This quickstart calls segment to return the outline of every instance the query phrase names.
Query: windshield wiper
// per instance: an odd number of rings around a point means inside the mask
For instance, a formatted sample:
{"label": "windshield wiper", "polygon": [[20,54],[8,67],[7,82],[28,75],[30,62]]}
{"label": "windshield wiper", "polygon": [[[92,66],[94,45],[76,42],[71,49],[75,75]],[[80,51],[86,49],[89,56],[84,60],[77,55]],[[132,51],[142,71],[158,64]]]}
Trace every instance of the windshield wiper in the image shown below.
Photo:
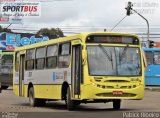
{"label": "windshield wiper", "polygon": [[100,49],[104,52],[108,59],[108,60],[112,62],[112,58],[110,57],[108,53],[105,49],[100,43],[99,45]]}
{"label": "windshield wiper", "polygon": [[110,62],[111,62],[112,68],[113,69],[112,54],[111,53],[111,58],[105,48],[100,44],[99,45],[100,49],[102,50]]}
{"label": "windshield wiper", "polygon": [[129,46],[128,43],[126,47],[125,46],[122,53],[120,57],[120,60],[119,61],[121,62]]}

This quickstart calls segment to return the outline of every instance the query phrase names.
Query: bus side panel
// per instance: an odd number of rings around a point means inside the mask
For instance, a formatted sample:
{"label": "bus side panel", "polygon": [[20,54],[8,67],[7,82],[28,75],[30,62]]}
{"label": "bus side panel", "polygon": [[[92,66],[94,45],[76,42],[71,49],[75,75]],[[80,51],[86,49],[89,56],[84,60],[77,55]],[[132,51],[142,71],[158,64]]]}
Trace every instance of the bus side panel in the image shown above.
{"label": "bus side panel", "polygon": [[[36,99],[37,98],[52,99],[61,99],[61,85],[33,85],[35,94]],[[24,96],[22,97],[28,97],[28,85],[24,85]],[[19,95],[19,85],[15,85],[14,88],[14,92],[18,97]]]}
{"label": "bus side panel", "polygon": [[148,68],[146,68],[145,73],[145,85],[160,85],[160,70],[159,72],[160,68],[160,49],[158,48],[144,48],[145,53],[147,60],[148,64]]}
{"label": "bus side panel", "polygon": [[13,91],[15,95],[19,96],[19,85],[18,84],[14,84],[13,87]]}
{"label": "bus side panel", "polygon": [[144,71],[146,72],[145,77],[145,85],[160,85],[160,65],[149,65],[147,69]]}
{"label": "bus side panel", "polygon": [[53,99],[61,99],[61,85],[34,85],[35,97],[38,98]]}
{"label": "bus side panel", "polygon": [[[62,69],[64,68],[60,69],[52,69],[38,70],[26,71],[25,74],[25,85],[27,85],[28,86],[30,82],[33,86],[36,99],[37,98],[54,99],[61,99],[61,93],[62,85],[64,81],[68,82],[69,85],[71,82],[71,69],[69,68]],[[28,87],[25,87],[25,96],[27,96]]]}

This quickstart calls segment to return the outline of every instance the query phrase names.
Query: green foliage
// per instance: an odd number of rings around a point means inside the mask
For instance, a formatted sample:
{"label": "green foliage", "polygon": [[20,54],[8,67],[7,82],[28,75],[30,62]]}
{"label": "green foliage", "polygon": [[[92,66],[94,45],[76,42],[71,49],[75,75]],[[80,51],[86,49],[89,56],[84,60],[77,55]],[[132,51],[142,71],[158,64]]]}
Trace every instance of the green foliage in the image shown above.
{"label": "green foliage", "polygon": [[[37,35],[37,37],[42,35],[43,36],[48,36],[50,40],[51,39],[52,39],[60,37],[64,37],[64,35],[61,29],[57,28],[53,28],[49,29],[47,28],[43,28],[39,30],[35,35],[36,37]],[[0,25],[0,32],[15,33],[13,32],[9,29],[5,28],[2,28]],[[26,35],[27,34],[28,35],[31,33],[23,33]]]}
{"label": "green foliage", "polygon": [[13,32],[9,29],[5,28],[2,28],[0,25],[0,32],[6,32],[11,33]]}
{"label": "green foliage", "polygon": [[36,34],[36,36],[41,36],[39,35],[47,36],[51,39],[58,38],[59,37],[63,37],[64,36],[62,30],[58,28],[53,28],[49,29],[47,28],[43,28],[39,30]]}

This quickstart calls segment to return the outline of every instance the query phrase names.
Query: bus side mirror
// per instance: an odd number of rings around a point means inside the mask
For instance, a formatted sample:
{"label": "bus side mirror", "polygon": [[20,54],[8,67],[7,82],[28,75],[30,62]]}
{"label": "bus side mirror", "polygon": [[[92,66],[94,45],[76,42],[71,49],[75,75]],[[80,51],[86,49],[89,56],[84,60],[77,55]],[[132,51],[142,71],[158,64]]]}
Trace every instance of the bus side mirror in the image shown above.
{"label": "bus side mirror", "polygon": [[82,64],[85,65],[86,63],[87,58],[87,54],[86,50],[82,50]]}

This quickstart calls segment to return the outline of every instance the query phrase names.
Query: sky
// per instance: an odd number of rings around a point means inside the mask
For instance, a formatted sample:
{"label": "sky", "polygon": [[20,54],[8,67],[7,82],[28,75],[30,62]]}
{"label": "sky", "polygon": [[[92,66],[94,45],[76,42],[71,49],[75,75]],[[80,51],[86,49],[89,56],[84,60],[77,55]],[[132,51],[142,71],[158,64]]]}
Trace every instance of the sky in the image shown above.
{"label": "sky", "polygon": [[[127,6],[128,0],[31,0],[34,1],[40,1],[41,3],[41,16],[37,18],[23,18],[22,20],[22,24],[14,24],[9,28],[14,29],[25,29],[24,32],[34,32],[41,28],[57,28],[57,27],[61,28],[66,35],[88,31],[103,31],[105,28],[108,32],[109,31],[123,18],[125,19],[112,31],[130,32],[135,33],[146,33],[147,31],[147,25],[145,20],[135,13],[134,13],[129,16],[125,17],[126,16],[126,12],[125,7]],[[137,10],[140,13],[149,21],[150,29],[150,33],[160,33],[160,0],[130,0],[133,4],[133,9]]]}

